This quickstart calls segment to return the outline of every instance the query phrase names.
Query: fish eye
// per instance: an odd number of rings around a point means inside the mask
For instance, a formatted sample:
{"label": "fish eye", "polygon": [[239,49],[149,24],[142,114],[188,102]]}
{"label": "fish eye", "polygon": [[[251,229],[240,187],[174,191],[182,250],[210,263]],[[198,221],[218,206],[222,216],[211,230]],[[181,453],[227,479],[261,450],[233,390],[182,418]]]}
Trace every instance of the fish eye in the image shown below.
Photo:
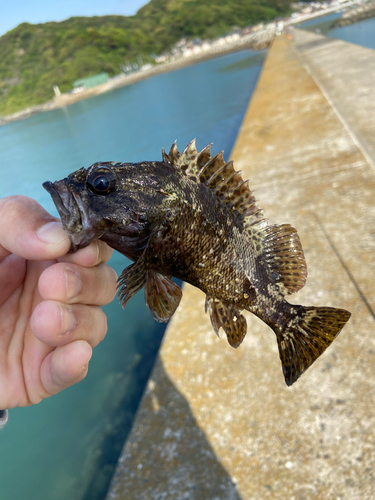
{"label": "fish eye", "polygon": [[95,194],[103,195],[107,195],[114,190],[116,184],[116,180],[113,174],[108,168],[102,168],[93,172],[92,172],[87,181],[87,187]]}

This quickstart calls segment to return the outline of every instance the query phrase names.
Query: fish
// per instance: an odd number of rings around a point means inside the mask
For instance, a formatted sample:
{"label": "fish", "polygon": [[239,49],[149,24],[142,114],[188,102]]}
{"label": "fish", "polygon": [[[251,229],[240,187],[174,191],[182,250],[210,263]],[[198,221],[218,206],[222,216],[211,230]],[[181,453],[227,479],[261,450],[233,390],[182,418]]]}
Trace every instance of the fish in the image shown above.
{"label": "fish", "polygon": [[61,218],[62,224],[71,241],[71,253],[76,251],[98,238],[134,262],[124,269],[118,280],[118,297],[123,308],[137,292],[144,288],[145,301],[153,317],[160,322],[167,322],[179,306],[183,290],[172,280],[173,276],[198,288],[206,294],[205,309],[209,314],[214,331],[218,335],[221,327],[233,349],[239,347],[246,335],[247,323],[242,311],[249,311],[266,323],[275,332],[285,382],[290,387],[329,346],[350,318],[351,313],[343,309],[290,304],[285,297],[298,291],[306,284],[307,269],[302,246],[296,230],[289,224],[268,224],[248,184],[234,168],[233,161],[225,162],[223,152],[211,156],[211,143],[198,153],[194,139],[180,154],[175,141],[168,154],[162,148],[162,161],[143,161],[138,163],[98,162],[87,168],[83,167],[59,181],[42,183],[52,197]]}

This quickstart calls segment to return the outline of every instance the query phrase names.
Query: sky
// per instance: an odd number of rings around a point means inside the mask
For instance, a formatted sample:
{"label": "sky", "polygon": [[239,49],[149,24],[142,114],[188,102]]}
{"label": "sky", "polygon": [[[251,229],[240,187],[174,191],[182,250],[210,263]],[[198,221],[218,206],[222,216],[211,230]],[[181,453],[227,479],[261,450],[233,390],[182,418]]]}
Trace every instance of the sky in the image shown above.
{"label": "sky", "polygon": [[0,0],[0,36],[1,36],[21,23],[26,22],[34,24],[52,21],[61,21],[73,16],[87,16],[116,14],[128,16],[133,15],[150,0]]}

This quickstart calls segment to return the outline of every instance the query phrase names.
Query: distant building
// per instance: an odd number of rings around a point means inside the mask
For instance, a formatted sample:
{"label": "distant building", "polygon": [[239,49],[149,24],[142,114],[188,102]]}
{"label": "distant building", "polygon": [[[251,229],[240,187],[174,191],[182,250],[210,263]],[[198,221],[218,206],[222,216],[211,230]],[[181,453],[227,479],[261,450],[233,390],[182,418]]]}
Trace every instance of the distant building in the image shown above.
{"label": "distant building", "polygon": [[109,77],[108,73],[104,72],[102,73],[90,76],[76,80],[73,84],[74,88],[76,91],[88,89],[94,87],[98,85],[103,84],[109,81]]}

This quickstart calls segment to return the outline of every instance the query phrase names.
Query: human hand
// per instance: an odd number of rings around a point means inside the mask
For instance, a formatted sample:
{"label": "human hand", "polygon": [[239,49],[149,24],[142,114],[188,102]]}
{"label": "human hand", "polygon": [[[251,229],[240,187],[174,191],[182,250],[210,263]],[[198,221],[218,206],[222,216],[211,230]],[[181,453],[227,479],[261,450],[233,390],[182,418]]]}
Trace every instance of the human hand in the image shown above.
{"label": "human hand", "polygon": [[82,380],[86,375],[93,348],[104,338],[107,328],[106,317],[99,307],[112,301],[116,292],[116,272],[106,264],[113,252],[104,242],[96,241],[74,254],[68,254],[70,242],[59,221],[46,212],[36,201],[21,195],[0,199],[0,410],[34,404]]}

